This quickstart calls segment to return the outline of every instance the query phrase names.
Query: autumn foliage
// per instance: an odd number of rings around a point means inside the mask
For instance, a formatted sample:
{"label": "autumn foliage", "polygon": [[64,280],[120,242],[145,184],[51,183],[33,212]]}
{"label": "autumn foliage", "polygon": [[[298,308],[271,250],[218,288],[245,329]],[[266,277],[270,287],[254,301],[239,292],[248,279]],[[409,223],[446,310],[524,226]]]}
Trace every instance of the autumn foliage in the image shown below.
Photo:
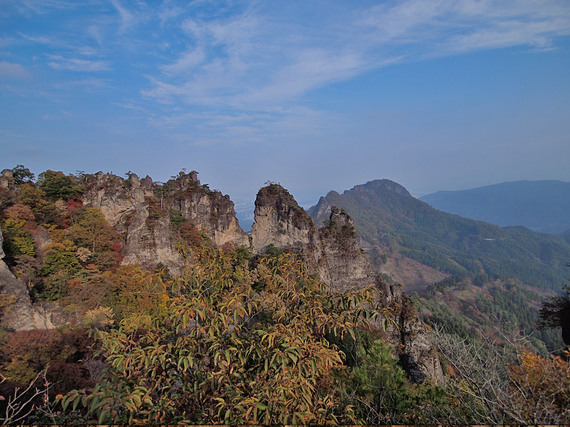
{"label": "autumn foliage", "polygon": [[92,390],[72,392],[63,401],[63,407],[85,405],[87,411],[103,423],[281,423],[336,422],[350,420],[351,408],[342,404],[332,374],[343,369],[344,354],[325,337],[330,333],[341,336],[354,334],[356,328],[377,312],[373,305],[378,299],[373,288],[350,294],[335,294],[307,271],[306,265],[289,253],[275,257],[261,255],[252,266],[247,262],[239,262],[234,255],[215,248],[204,247],[192,257],[192,266],[172,284],[166,306],[156,304],[149,327],[134,329],[129,322],[123,322],[119,329],[99,332],[102,354],[109,364],[104,379]]}
{"label": "autumn foliage", "polygon": [[565,358],[558,356],[542,357],[531,352],[526,351],[519,356],[520,363],[509,368],[513,406],[518,407],[528,424],[551,423],[563,423],[570,419],[570,365],[568,361],[570,357],[570,351],[564,351]]}

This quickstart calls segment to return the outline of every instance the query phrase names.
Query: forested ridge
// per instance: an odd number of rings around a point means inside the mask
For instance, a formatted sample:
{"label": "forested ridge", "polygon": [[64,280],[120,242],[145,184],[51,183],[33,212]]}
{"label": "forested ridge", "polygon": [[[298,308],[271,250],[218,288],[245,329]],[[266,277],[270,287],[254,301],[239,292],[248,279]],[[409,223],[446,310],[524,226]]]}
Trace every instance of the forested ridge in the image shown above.
{"label": "forested ridge", "polygon": [[[385,340],[386,323],[395,322],[395,312],[381,303],[382,297],[374,286],[348,292],[334,292],[308,268],[305,258],[295,251],[272,248],[258,255],[242,245],[214,246],[207,232],[173,211],[166,211],[163,186],[156,184],[148,227],[165,218],[179,237],[179,255],[185,262],[178,274],[164,267],[121,263],[125,241],[98,208],[83,206],[83,196],[93,181],[85,174],[70,175],[49,170],[36,177],[23,166],[17,166],[5,187],[0,187],[0,227],[3,232],[5,260],[12,271],[28,287],[32,300],[38,304],[55,304],[67,320],[66,326],[54,330],[0,331],[0,421],[7,424],[130,423],[164,424],[187,423],[266,424],[283,423],[401,424],[562,423],[570,421],[570,374],[566,353],[537,355],[519,331],[499,329],[484,342],[471,336],[469,330],[437,329],[433,330],[446,376],[445,384],[427,380],[418,385],[408,378]],[[489,292],[506,313],[512,310],[508,283],[496,282]],[[13,302],[0,291],[0,311],[7,312]],[[490,316],[492,311],[481,300],[477,310]],[[435,298],[451,282],[429,290]],[[209,192],[206,186],[191,191]]]}
{"label": "forested ridge", "polygon": [[439,326],[462,335],[475,337],[489,332],[498,323],[516,329],[529,336],[533,350],[545,355],[552,351],[564,349],[559,330],[540,330],[536,327],[542,302],[562,291],[570,276],[570,270],[567,266],[570,255],[570,245],[564,236],[537,233],[523,227],[502,227],[442,212],[411,196],[405,188],[389,180],[376,180],[356,187],[343,193],[331,192],[309,211],[318,222],[323,217],[318,214],[325,211],[327,206],[336,205],[346,210],[354,220],[358,234],[372,248],[369,252],[371,261],[380,273],[391,273],[391,259],[413,260],[448,277],[435,283],[421,280],[422,272],[418,273],[419,278],[412,288],[423,318],[432,326]]}
{"label": "forested ridge", "polygon": [[[355,187],[342,193],[331,192],[319,203],[325,205],[334,205],[346,210],[354,220],[359,235],[372,245],[379,243],[387,247],[388,252],[399,252],[412,259],[451,275],[466,276],[480,281],[497,278],[512,278],[537,288],[560,290],[567,278],[566,264],[570,256],[570,243],[562,236],[537,233],[523,227],[501,227],[480,221],[476,221],[439,211],[410,195],[404,187],[388,180],[377,180]],[[318,204],[309,210],[317,221],[323,220],[315,215],[319,210]]]}

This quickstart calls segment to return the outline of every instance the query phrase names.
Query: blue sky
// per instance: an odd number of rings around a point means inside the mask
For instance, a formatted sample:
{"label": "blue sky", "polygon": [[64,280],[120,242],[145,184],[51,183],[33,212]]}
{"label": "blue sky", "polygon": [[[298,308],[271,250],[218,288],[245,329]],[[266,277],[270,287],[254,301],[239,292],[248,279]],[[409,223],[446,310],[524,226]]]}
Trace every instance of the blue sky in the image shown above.
{"label": "blue sky", "polygon": [[417,196],[440,190],[461,189],[520,179],[570,179],[570,2],[566,0],[520,0],[280,1],[0,0],[0,169],[23,164],[36,173],[47,170],[125,173],[131,171],[163,181],[183,169],[199,171],[202,182],[229,195],[238,203],[251,201],[266,181],[278,182],[287,187],[302,205],[309,206],[330,190],[341,191],[373,179],[386,178],[399,182]]}

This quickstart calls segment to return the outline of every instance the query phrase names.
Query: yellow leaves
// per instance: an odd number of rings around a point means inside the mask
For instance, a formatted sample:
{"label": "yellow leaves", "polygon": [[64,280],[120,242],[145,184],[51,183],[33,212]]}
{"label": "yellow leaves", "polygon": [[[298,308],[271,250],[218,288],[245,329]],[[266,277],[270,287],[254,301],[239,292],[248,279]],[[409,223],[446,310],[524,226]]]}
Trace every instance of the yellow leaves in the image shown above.
{"label": "yellow leaves", "polygon": [[557,387],[561,381],[566,383],[570,388],[570,364],[558,356],[552,356],[547,359],[540,356],[529,351],[526,351],[519,356],[520,364],[517,366],[511,366],[510,371],[512,378],[520,382],[524,382],[528,387],[539,388]]}
{"label": "yellow leaves", "polygon": [[45,253],[47,255],[55,253],[65,252],[74,253],[78,249],[71,240],[65,239],[60,242],[52,243],[47,245]]}
{"label": "yellow leaves", "polygon": [[113,310],[108,307],[100,306],[95,309],[87,311],[84,316],[83,321],[84,326],[92,326],[97,328],[101,328],[105,327],[110,326],[114,323],[113,314]]}
{"label": "yellow leaves", "polygon": [[121,322],[126,332],[133,332],[143,328],[147,328],[151,326],[152,318],[150,314],[146,313],[130,313],[125,315]]}
{"label": "yellow leaves", "polygon": [[[551,416],[559,416],[566,420],[570,414],[570,363],[559,356],[552,356],[545,358],[526,350],[519,358],[520,364],[509,367],[513,402],[520,408],[530,424],[534,423],[535,417],[544,414],[551,414]],[[566,358],[570,355],[566,352]]]}

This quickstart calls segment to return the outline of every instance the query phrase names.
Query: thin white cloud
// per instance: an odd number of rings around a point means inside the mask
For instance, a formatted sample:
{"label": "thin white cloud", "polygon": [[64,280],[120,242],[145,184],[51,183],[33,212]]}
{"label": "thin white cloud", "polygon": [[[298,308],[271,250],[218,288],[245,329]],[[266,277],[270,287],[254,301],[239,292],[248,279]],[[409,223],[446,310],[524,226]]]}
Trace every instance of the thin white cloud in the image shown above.
{"label": "thin white cloud", "polygon": [[34,43],[55,46],[61,46],[62,42],[61,41],[52,39],[45,36],[33,36],[26,34],[22,33],[18,33],[19,36],[26,40]]}
{"label": "thin white cloud", "polygon": [[[119,34],[121,34],[134,29],[135,27],[148,18],[146,11],[148,5],[143,2],[126,2],[128,7],[123,4],[120,0],[111,0],[112,5],[119,14],[120,20]],[[134,7],[135,5],[138,9]]]}
{"label": "thin white cloud", "polygon": [[81,54],[79,55],[89,56],[93,56],[98,55],[98,51],[92,47],[86,46],[82,46],[77,49],[77,53]]}
{"label": "thin white cloud", "polygon": [[[79,36],[67,34],[59,37],[35,36],[23,33],[17,33],[21,38],[28,42],[48,46],[55,50],[62,50],[71,51],[83,56],[93,56],[98,54],[98,51],[93,47],[85,44],[76,40],[75,39]],[[67,36],[67,40],[63,39]]]}
{"label": "thin white cloud", "polygon": [[165,8],[158,13],[162,25],[163,25],[168,21],[176,18],[184,14],[185,12],[184,8],[176,6],[168,7],[170,6],[166,5]]}
{"label": "thin white cloud", "polygon": [[365,9],[352,9],[344,16],[329,16],[323,10],[323,21],[316,27],[314,21],[284,21],[279,18],[279,6],[249,7],[240,14],[212,19],[200,19],[195,16],[179,25],[191,47],[177,53],[173,60],[159,67],[163,74],[151,77],[151,88],[141,91],[142,95],[163,102],[181,101],[191,105],[224,105],[236,108],[262,109],[273,104],[292,101],[316,89],[334,82],[350,79],[364,72],[404,60],[410,61],[478,50],[520,46],[548,50],[556,37],[570,34],[570,4],[565,0],[405,0],[397,2],[388,2]]}
{"label": "thin white cloud", "polygon": [[120,28],[122,32],[129,28],[133,26],[137,21],[134,14],[126,8],[122,6],[119,0],[111,0],[112,4],[119,14],[121,21],[121,26]]}
{"label": "thin white cloud", "polygon": [[411,50],[420,46],[418,58],[477,50],[519,46],[528,46],[545,48],[551,45],[555,37],[570,35],[570,4],[564,1],[550,0],[537,1],[533,0],[518,1],[506,0],[497,1],[487,0],[466,0],[426,2],[419,0],[410,0],[390,9],[385,6],[374,7],[367,11],[361,22],[375,28],[374,36],[379,44],[387,46],[394,44]]}
{"label": "thin white cloud", "polygon": [[88,79],[69,80],[56,85],[54,86],[58,89],[64,89],[66,90],[76,88],[81,88],[87,92],[94,92],[98,91],[102,89],[108,89],[113,87],[110,81],[104,79],[94,78],[86,78]]}
{"label": "thin white cloud", "polygon": [[302,95],[309,91],[332,82],[344,80],[359,74],[362,70],[367,68],[367,64],[364,58],[357,52],[339,52],[311,49],[307,49],[299,53],[298,57],[290,64],[277,71],[274,75],[270,83],[255,89],[250,93],[245,95],[241,104],[254,103],[269,103],[288,100],[294,97]]}
{"label": "thin white cloud", "polygon": [[302,134],[306,139],[332,129],[331,120],[338,125],[343,124],[343,119],[329,112],[325,113],[313,109],[302,107],[292,107],[290,108],[275,108],[261,112],[247,112],[234,110],[230,113],[214,109],[206,111],[191,112],[154,117],[149,120],[151,125],[165,132],[171,137],[185,142],[192,145],[238,145],[261,144],[267,142],[267,135],[271,135],[271,142],[280,143],[298,139],[298,135]]}
{"label": "thin white cloud", "polygon": [[106,71],[110,69],[108,62],[97,60],[89,60],[73,58],[65,58],[60,56],[54,55],[50,55],[51,61],[47,64],[52,68],[58,70],[64,70],[82,72],[97,72]]}
{"label": "thin white cloud", "polygon": [[174,74],[189,73],[205,60],[205,54],[202,49],[198,48],[199,49],[193,49],[181,55],[174,63],[166,65],[162,67],[164,71],[168,74]]}
{"label": "thin white cloud", "polygon": [[[362,17],[361,24],[375,29],[370,35],[379,43],[391,41],[397,41],[401,42],[410,41],[414,41],[422,27],[429,25],[445,10],[445,5],[452,4],[448,2],[432,0],[428,1],[422,0],[410,0],[397,3],[393,8],[388,4],[378,5],[362,12]],[[424,33],[424,36],[429,34]]]}
{"label": "thin white cloud", "polygon": [[98,25],[93,24],[88,26],[87,31],[87,35],[91,38],[96,41],[99,47],[103,47],[104,34],[104,30],[100,27],[102,26]]}
{"label": "thin white cloud", "polygon": [[80,7],[83,6],[83,2],[77,1],[55,0],[18,0],[17,5],[18,9],[22,12],[30,11],[34,13],[41,14],[45,13],[51,9],[60,9]]}

